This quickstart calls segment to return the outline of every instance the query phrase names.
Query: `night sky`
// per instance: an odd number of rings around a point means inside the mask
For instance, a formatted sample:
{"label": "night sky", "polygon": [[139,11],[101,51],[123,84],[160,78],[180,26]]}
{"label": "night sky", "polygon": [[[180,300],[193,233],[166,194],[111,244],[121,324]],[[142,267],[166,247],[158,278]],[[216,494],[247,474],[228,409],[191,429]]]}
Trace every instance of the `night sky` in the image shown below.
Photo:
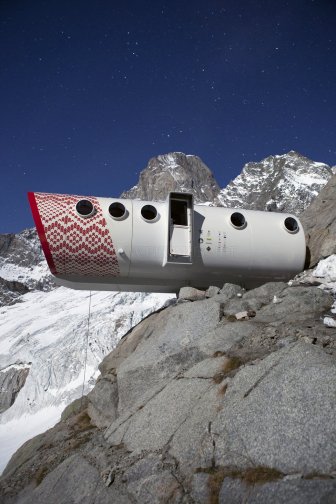
{"label": "night sky", "polygon": [[244,163],[294,149],[315,160],[336,165],[336,2],[332,0],[242,0],[144,1],[0,0],[0,93],[1,105],[0,154],[2,211],[0,225],[0,233],[16,232],[33,225],[26,197],[27,190],[103,196],[116,196],[136,183],[139,173],[153,156],[173,151],[199,155],[212,171],[222,187],[240,173]]}

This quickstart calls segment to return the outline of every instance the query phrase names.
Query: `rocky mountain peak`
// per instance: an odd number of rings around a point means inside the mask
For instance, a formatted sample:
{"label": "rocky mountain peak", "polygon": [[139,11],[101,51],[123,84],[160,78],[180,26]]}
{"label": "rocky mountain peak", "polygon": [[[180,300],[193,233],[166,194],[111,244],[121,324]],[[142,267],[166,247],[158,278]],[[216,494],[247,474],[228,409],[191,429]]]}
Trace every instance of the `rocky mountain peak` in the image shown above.
{"label": "rocky mountain peak", "polygon": [[243,208],[261,210],[284,211],[299,214],[308,206],[326,184],[333,174],[332,169],[326,164],[313,161],[299,153],[295,151],[291,151],[286,154],[270,156],[259,162],[250,162],[245,165],[241,174],[228,184],[226,188],[221,191],[218,197],[219,204],[232,208]]}
{"label": "rocky mountain peak", "polygon": [[137,185],[122,194],[123,198],[136,198],[144,200],[165,200],[170,191],[181,191],[188,192],[193,194],[196,202],[201,202],[214,201],[220,190],[220,189],[211,171],[199,157],[194,155],[189,155],[179,152],[174,152],[158,156],[150,159],[146,168],[140,174],[139,181]]}

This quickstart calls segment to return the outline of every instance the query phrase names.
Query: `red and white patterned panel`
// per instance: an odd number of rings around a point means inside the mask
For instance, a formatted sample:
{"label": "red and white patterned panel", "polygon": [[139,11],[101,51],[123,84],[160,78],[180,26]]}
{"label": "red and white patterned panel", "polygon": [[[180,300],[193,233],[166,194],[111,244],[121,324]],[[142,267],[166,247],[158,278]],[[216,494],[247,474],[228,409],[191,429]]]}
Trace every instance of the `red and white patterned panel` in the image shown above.
{"label": "red and white patterned panel", "polygon": [[[46,240],[51,256],[48,261],[49,266],[53,263],[54,274],[87,276],[101,277],[106,276],[118,276],[120,272],[115,249],[100,206],[97,198],[43,193],[34,193],[36,204]],[[78,215],[75,209],[77,202],[82,199],[87,199],[91,201],[97,211],[93,216],[85,218]]]}

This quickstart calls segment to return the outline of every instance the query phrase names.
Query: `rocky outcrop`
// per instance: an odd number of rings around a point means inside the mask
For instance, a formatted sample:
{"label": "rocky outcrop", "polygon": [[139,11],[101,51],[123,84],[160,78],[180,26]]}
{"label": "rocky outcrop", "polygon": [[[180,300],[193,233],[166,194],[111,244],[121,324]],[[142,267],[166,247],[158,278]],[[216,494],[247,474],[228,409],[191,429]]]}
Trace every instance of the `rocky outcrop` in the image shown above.
{"label": "rocky outcrop", "polygon": [[310,255],[310,267],[315,266],[319,260],[328,256],[336,253],[336,207],[335,203],[336,191],[336,175],[334,175],[312,203],[301,216],[301,221],[306,233],[306,240]]}
{"label": "rocky outcrop", "polygon": [[325,185],[333,174],[332,169],[324,163],[315,162],[294,151],[282,155],[270,156],[259,162],[250,162],[245,165],[241,174],[228,184],[226,188],[222,189],[218,197],[220,204],[226,207],[289,212],[299,215],[310,204]]}
{"label": "rocky outcrop", "polygon": [[31,267],[38,264],[44,258],[35,228],[31,229],[27,229],[17,234],[4,234],[0,235],[0,258],[7,260],[11,257],[11,262],[17,265],[27,267]]}
{"label": "rocky outcrop", "polygon": [[16,363],[10,366],[9,366],[4,369],[0,370],[0,414],[4,412],[14,404],[17,395],[24,385],[30,369],[30,364]]}
{"label": "rocky outcrop", "polygon": [[147,167],[140,174],[139,181],[137,185],[122,194],[122,198],[138,198],[144,200],[165,200],[169,192],[174,191],[188,192],[193,194],[196,202],[213,202],[220,190],[220,189],[211,171],[198,156],[190,155],[186,155],[183,153],[175,152],[163,155],[160,155],[149,160]]}
{"label": "rocky outcrop", "polygon": [[9,305],[14,303],[19,300],[20,296],[21,296],[29,291],[28,287],[22,283],[17,281],[9,281],[4,279],[0,277],[0,306]]}
{"label": "rocky outcrop", "polygon": [[1,305],[7,305],[17,301],[21,295],[31,290],[37,290],[48,291],[54,289],[55,285],[45,260],[37,233],[35,229],[27,229],[17,234],[6,234],[0,235],[0,301]]}
{"label": "rocky outcrop", "polygon": [[[322,319],[329,311],[333,302],[331,295],[314,286],[289,286],[283,283],[270,283],[246,293],[236,286],[227,285],[218,293],[211,289],[211,297],[192,302],[181,298],[172,306],[150,315],[124,337],[115,350],[106,357],[100,366],[101,375],[95,387],[85,400],[68,409],[61,422],[52,429],[24,444],[11,459],[1,480],[0,500],[4,503],[109,502],[128,503],[213,503],[268,502],[308,504],[333,501],[336,489],[336,429],[335,425],[336,329],[325,326]],[[253,316],[237,320],[236,313],[254,312]]]}

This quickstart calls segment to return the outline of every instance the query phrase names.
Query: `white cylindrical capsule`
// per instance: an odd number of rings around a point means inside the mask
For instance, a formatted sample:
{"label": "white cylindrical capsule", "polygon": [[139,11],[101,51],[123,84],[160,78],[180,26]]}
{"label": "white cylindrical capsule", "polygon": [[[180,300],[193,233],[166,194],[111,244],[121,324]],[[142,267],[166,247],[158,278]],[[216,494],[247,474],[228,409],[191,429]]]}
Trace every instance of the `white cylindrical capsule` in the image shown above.
{"label": "white cylindrical capsule", "polygon": [[59,284],[74,288],[105,290],[121,290],[174,292],[186,284],[205,289],[210,285],[222,286],[224,282],[238,283],[249,289],[269,281],[286,281],[302,270],[304,266],[306,250],[304,231],[298,217],[288,214],[194,205],[192,195],[184,193],[171,193],[165,202],[157,202],[74,196],[40,193],[29,193],[29,198],[39,237],[51,271]]}

